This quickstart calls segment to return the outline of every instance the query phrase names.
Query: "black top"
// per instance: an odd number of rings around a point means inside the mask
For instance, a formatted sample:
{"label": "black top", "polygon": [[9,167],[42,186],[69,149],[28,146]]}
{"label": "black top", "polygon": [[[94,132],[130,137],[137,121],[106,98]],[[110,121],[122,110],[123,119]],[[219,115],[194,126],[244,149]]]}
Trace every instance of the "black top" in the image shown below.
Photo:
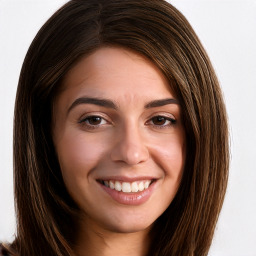
{"label": "black top", "polygon": [[0,245],[0,256],[10,256],[8,252],[2,245],[1,243]]}

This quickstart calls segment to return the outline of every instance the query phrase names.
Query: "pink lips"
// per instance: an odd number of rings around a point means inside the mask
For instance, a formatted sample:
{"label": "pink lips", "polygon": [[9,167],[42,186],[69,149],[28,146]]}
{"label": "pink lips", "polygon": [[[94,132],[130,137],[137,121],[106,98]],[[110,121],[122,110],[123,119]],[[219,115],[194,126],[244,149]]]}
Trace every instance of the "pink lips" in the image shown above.
{"label": "pink lips", "polygon": [[105,186],[104,185],[99,183],[103,190],[110,195],[112,199],[121,204],[130,205],[135,205],[133,206],[139,205],[144,203],[149,199],[152,194],[155,187],[156,182],[153,182],[148,188],[143,191],[139,192],[123,193],[125,192],[115,190]]}

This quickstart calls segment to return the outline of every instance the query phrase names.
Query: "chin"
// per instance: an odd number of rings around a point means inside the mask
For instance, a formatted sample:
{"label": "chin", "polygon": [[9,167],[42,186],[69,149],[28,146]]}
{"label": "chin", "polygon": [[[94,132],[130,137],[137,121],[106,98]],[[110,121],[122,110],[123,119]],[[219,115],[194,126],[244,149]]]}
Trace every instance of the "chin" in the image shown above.
{"label": "chin", "polygon": [[114,215],[110,216],[104,220],[101,221],[103,226],[108,230],[112,232],[121,233],[131,233],[143,231],[150,230],[155,220],[155,218],[149,216],[145,216],[140,214],[139,215],[133,212],[134,213],[129,213]]}
{"label": "chin", "polygon": [[143,223],[131,223],[133,224],[127,223],[123,223],[120,225],[119,223],[118,225],[116,224],[110,225],[108,226],[108,230],[115,233],[134,233],[138,232],[149,231],[151,229],[152,225],[151,223],[150,225]]}

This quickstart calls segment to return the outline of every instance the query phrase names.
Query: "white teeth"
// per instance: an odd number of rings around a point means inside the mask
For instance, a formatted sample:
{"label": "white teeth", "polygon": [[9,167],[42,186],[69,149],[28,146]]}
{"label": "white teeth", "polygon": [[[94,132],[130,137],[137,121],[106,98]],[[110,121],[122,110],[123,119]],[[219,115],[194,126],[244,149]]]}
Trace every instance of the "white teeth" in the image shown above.
{"label": "white teeth", "polygon": [[138,186],[137,182],[133,182],[131,186],[132,193],[133,192],[138,192],[139,189]]}
{"label": "white teeth", "polygon": [[115,184],[111,181],[109,181],[109,186],[112,190],[113,189],[115,188]]}
{"label": "white teeth", "polygon": [[115,190],[120,191],[122,190],[122,186],[120,182],[118,181],[116,181],[115,184]]}
{"label": "white teeth", "polygon": [[150,184],[150,181],[146,181],[144,185],[144,186],[146,190],[149,186]]}
{"label": "white teeth", "polygon": [[128,193],[135,192],[133,193],[140,192],[146,189],[150,186],[151,182],[151,180],[141,181],[135,181],[131,183],[129,182],[125,182],[115,181],[109,180],[111,181],[103,181],[103,183],[105,186],[115,190],[125,192],[123,193]]}
{"label": "white teeth", "polygon": [[144,188],[144,183],[142,182],[140,182],[138,187],[139,191],[143,191],[145,187]]}
{"label": "white teeth", "polygon": [[122,191],[127,193],[131,192],[131,187],[130,183],[126,182],[123,182],[122,185]]}

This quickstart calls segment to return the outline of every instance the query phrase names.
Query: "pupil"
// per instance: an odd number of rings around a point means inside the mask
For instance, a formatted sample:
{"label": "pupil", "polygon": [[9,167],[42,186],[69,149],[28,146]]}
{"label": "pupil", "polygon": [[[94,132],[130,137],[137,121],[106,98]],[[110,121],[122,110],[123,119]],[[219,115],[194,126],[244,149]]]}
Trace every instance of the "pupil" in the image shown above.
{"label": "pupil", "polygon": [[101,117],[95,117],[97,116],[93,117],[90,117],[89,122],[91,124],[95,125],[100,124],[101,120]]}
{"label": "pupil", "polygon": [[159,116],[158,117],[154,117],[153,119],[153,123],[159,125],[163,125],[164,124],[166,120],[165,121],[165,117]]}

